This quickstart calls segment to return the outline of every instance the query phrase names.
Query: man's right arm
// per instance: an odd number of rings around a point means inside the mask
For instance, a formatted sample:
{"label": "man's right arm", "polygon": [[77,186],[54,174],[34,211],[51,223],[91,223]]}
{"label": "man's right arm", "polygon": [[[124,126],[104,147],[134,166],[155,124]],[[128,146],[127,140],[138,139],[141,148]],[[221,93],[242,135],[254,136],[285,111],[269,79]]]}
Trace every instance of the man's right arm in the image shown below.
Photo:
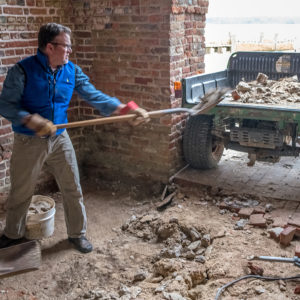
{"label": "man's right arm", "polygon": [[21,105],[21,100],[24,89],[25,83],[25,76],[24,72],[20,66],[16,64],[9,70],[5,80],[3,86],[2,92],[0,96],[0,115],[2,116],[17,126],[22,124],[24,122],[24,118],[30,114],[22,108]]}

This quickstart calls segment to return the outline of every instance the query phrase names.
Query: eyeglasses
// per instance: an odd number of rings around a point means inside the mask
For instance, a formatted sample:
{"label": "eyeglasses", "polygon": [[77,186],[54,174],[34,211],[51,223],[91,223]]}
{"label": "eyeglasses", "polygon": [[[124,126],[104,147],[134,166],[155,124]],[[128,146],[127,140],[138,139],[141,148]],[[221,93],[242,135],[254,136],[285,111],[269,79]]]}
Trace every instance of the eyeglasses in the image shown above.
{"label": "eyeglasses", "polygon": [[67,47],[68,50],[72,50],[72,45],[68,44],[66,44],[55,42],[51,42],[51,44],[55,45],[59,45],[64,47],[66,49]]}

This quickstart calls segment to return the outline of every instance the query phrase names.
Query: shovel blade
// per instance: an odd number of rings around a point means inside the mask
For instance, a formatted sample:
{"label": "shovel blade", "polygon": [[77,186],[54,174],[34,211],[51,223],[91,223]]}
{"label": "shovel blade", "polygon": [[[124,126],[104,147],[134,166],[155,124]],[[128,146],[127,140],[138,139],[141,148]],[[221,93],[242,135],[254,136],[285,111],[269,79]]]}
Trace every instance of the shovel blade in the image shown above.
{"label": "shovel blade", "polygon": [[38,269],[41,263],[41,251],[39,243],[36,241],[30,241],[24,243],[5,248],[0,249],[0,277],[13,273],[18,273],[22,271],[26,271]]}
{"label": "shovel blade", "polygon": [[193,109],[194,113],[191,115],[196,115],[205,113],[214,107],[224,99],[224,95],[231,89],[224,87],[226,88],[217,89],[213,91],[209,92],[202,98],[200,103],[194,106]]}

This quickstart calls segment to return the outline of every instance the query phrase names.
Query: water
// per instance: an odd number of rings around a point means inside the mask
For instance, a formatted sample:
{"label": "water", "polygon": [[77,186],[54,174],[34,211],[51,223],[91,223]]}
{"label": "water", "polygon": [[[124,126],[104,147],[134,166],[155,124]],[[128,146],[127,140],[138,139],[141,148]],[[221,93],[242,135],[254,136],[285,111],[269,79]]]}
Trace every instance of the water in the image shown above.
{"label": "water", "polygon": [[[277,41],[293,41],[295,51],[300,52],[300,24],[216,24],[206,23],[205,34],[206,44],[228,42],[233,35],[238,42],[258,42],[262,40]],[[205,54],[206,73],[208,73],[222,70],[226,68],[229,57],[231,53],[229,52],[222,53]]]}

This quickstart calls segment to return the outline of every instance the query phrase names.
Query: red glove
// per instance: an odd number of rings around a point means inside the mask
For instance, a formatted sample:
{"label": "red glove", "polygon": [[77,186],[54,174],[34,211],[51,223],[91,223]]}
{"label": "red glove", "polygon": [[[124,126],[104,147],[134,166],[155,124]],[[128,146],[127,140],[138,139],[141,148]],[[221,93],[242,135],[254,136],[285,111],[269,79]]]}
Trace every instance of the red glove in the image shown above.
{"label": "red glove", "polygon": [[149,115],[147,111],[139,107],[134,101],[130,101],[127,105],[120,110],[120,115],[128,114],[135,114],[136,116],[137,117],[130,121],[129,122],[130,124],[134,126],[138,125],[145,122],[145,123],[150,121],[150,119]]}

